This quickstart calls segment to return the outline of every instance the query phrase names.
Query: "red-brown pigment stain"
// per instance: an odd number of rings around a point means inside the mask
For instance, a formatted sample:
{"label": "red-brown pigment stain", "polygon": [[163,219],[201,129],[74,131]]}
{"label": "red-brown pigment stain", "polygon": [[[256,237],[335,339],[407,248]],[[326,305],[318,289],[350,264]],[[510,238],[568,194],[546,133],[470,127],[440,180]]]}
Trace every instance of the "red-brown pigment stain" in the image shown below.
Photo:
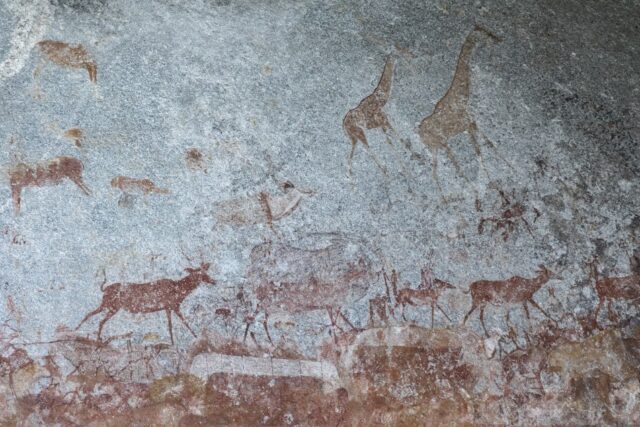
{"label": "red-brown pigment stain", "polygon": [[159,188],[149,179],[134,178],[123,176],[116,176],[111,181],[111,186],[120,190],[125,193],[140,192],[144,194],[156,193],[161,194],[168,194],[171,192],[167,189]]}
{"label": "red-brown pigment stain", "polygon": [[[91,57],[83,45],[79,44],[74,46],[61,41],[51,40],[43,40],[37,44],[44,57],[49,61],[61,67],[70,68],[83,69],[87,70],[91,82],[95,84],[97,81],[97,67],[96,63]],[[35,73],[39,75],[39,70]]]}
{"label": "red-brown pigment stain", "polygon": [[206,411],[204,418],[209,425],[315,425],[319,426],[338,425],[343,416],[348,399],[346,390],[340,389],[327,393],[323,392],[322,381],[314,378],[296,377],[281,377],[217,374],[210,376],[206,386]]}
{"label": "red-brown pigment stain", "polygon": [[90,191],[84,183],[82,178],[83,166],[79,159],[72,157],[56,157],[45,162],[34,166],[23,163],[20,163],[12,167],[10,171],[10,185],[12,193],[12,197],[16,214],[20,212],[21,202],[21,193],[23,188],[28,187],[42,187],[46,185],[59,185],[64,179],[68,179],[75,183],[85,194],[89,195]]}
{"label": "red-brown pigment stain", "polygon": [[204,167],[204,156],[200,150],[196,148],[192,148],[187,151],[186,155],[186,159],[187,165],[190,169],[194,170],[203,169]]}
{"label": "red-brown pigment stain", "polygon": [[[490,223],[494,225],[494,231],[502,230],[503,241],[507,241],[511,234],[515,231],[516,225],[519,221],[523,223],[530,235],[533,235],[530,225],[525,216],[527,210],[523,202],[514,200],[515,195],[510,199],[504,191],[499,189],[498,192],[502,200],[501,209],[503,209],[502,213],[498,216],[486,217],[481,218],[478,227],[478,233],[481,234],[484,232],[485,223]],[[534,224],[541,214],[536,208],[533,208],[534,214]]]}
{"label": "red-brown pigment stain", "polygon": [[119,311],[123,310],[132,313],[150,313],[164,310],[166,312],[171,343],[174,344],[171,313],[175,313],[191,333],[196,337],[195,333],[188,324],[180,310],[180,306],[186,297],[190,294],[203,282],[214,285],[215,281],[207,274],[210,264],[204,262],[197,268],[186,268],[187,276],[177,280],[166,278],[140,284],[130,283],[114,283],[104,287],[106,280],[101,284],[101,290],[103,294],[101,305],[93,311],[87,314],[76,328],[76,331],[89,318],[106,310],[106,316],[100,321],[97,333],[98,340],[102,339],[101,334],[104,324]]}
{"label": "red-brown pigment stain", "polygon": [[79,128],[71,128],[64,132],[64,136],[74,141],[74,143],[79,149],[82,145],[82,142],[84,138],[84,134],[82,130]]}

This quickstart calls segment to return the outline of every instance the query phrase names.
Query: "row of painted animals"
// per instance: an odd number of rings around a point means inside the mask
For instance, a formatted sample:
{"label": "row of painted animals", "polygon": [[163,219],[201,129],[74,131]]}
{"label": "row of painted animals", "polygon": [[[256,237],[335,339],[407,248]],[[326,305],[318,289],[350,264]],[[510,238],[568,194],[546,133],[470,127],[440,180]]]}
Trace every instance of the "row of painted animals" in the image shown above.
{"label": "row of painted animals", "polygon": [[[442,195],[442,188],[437,173],[438,153],[443,150],[459,176],[468,181],[461,169],[458,161],[449,145],[449,140],[462,133],[468,133],[480,165],[485,171],[479,142],[480,136],[508,166],[512,166],[499,153],[493,142],[480,131],[469,109],[469,102],[471,82],[470,59],[476,45],[482,40],[501,41],[501,39],[488,30],[477,25],[466,38],[459,54],[456,69],[451,83],[445,94],[436,104],[433,112],[422,120],[418,127],[417,132],[421,141],[431,155],[433,177]],[[386,61],[382,75],[373,93],[364,98],[356,107],[348,111],[343,120],[343,128],[351,143],[351,150],[348,160],[348,172],[352,175],[352,161],[356,146],[360,142],[371,156],[379,168],[386,174],[386,169],[373,153],[369,152],[369,144],[366,135],[367,130],[380,129],[386,134],[393,130],[384,108],[390,97],[395,64],[395,60],[391,55]]]}
{"label": "row of painted animals", "polygon": [[[268,324],[269,315],[275,313],[293,314],[325,309],[333,327],[338,327],[338,316],[353,329],[357,329],[340,310],[348,301],[361,299],[377,275],[371,268],[370,260],[364,252],[346,255],[344,242],[335,242],[321,250],[292,249],[281,244],[266,243],[253,249],[248,278],[253,286],[253,293],[257,301],[254,315],[246,319],[245,339],[256,314],[260,312],[264,315],[263,326],[268,339],[272,342]],[[186,276],[178,280],[165,278],[140,284],[116,283],[104,287],[106,280],[101,285],[103,296],[100,306],[86,315],[77,327],[93,316],[106,311],[97,331],[99,340],[105,323],[121,310],[135,313],[166,312],[172,344],[173,338],[171,314],[175,313],[192,334],[196,335],[186,321],[180,310],[180,305],[201,283],[216,284],[215,280],[208,275],[209,263],[203,262],[198,268],[185,268]],[[502,280],[481,280],[471,283],[467,292],[471,294],[472,306],[463,319],[463,325],[476,309],[480,310],[480,321],[485,333],[489,337],[484,321],[484,311],[488,305],[503,307],[521,304],[528,319],[529,313],[528,304],[536,308],[549,319],[556,322],[533,298],[535,293],[555,275],[547,268],[541,265],[538,273],[533,279],[516,276]],[[393,270],[390,275],[382,271],[387,292],[387,301],[391,302],[390,283],[395,303],[390,313],[395,317],[395,310],[401,305],[403,320],[405,306],[430,306],[432,328],[436,308],[452,321],[437,301],[444,291],[456,288],[451,284],[431,276],[425,268],[421,272],[421,285],[415,290],[406,283],[403,288],[398,288],[399,275]],[[629,276],[600,278],[593,262],[591,276],[595,278],[595,287],[599,301],[595,314],[596,319],[602,305],[608,302],[610,312],[612,301],[618,299],[636,302],[640,300],[640,274],[635,272]],[[319,271],[295,268],[282,270],[281,265],[301,263],[308,266],[312,259],[323,265],[332,262],[334,268]],[[370,301],[370,316],[378,315],[386,320],[386,302],[377,297]]]}
{"label": "row of painted animals", "polygon": [[[537,309],[549,319],[554,320],[533,298],[535,293],[555,275],[546,266],[540,265],[536,276],[532,278],[527,278],[516,276],[503,280],[482,280],[471,283],[466,294],[470,293],[472,298],[472,306],[463,318],[463,325],[477,308],[480,312],[479,316],[484,332],[488,336],[487,330],[484,322],[484,312],[487,305],[500,306],[517,305],[521,304],[527,317],[530,318],[528,304]],[[410,283],[406,281],[403,288],[397,289],[398,275],[393,269],[390,277],[383,271],[384,280],[387,291],[387,300],[391,301],[389,290],[390,282],[395,302],[391,309],[391,313],[395,318],[395,309],[402,306],[402,317],[406,322],[405,309],[406,305],[417,306],[431,306],[431,324],[434,325],[434,315],[436,307],[451,323],[450,318],[438,303],[438,299],[445,290],[455,289],[454,285],[436,278],[432,278],[424,268],[421,272],[421,283],[416,289],[410,287]],[[589,263],[590,269],[589,277],[595,281],[595,288],[598,299],[598,303],[593,318],[597,319],[602,306],[607,303],[609,314],[615,313],[612,305],[614,300],[624,300],[634,303],[640,301],[640,272],[634,271],[628,276],[600,278],[595,261]],[[383,313],[380,297],[370,301],[370,316],[373,317],[374,313]]]}
{"label": "row of painted animals", "polygon": [[[83,164],[75,157],[62,156],[34,165],[19,163],[10,169],[10,185],[15,213],[19,213],[21,208],[22,190],[27,187],[42,187],[46,185],[59,185],[65,180],[69,180],[76,184],[87,196],[91,193],[83,178]],[[314,194],[312,190],[298,189],[291,182],[287,181],[282,186],[283,196],[274,196],[262,191],[255,197],[256,211],[250,219],[246,209],[247,201],[243,201],[237,206],[230,202],[219,207],[224,208],[224,213],[218,213],[218,220],[223,223],[238,223],[243,224],[244,218],[248,221],[258,222],[262,219],[271,226],[273,222],[282,219],[296,209],[302,198],[307,195]],[[168,189],[158,187],[148,178],[134,178],[120,175],[113,178],[110,183],[112,187],[117,188],[125,194],[137,193],[148,194],[152,193],[169,194]]]}

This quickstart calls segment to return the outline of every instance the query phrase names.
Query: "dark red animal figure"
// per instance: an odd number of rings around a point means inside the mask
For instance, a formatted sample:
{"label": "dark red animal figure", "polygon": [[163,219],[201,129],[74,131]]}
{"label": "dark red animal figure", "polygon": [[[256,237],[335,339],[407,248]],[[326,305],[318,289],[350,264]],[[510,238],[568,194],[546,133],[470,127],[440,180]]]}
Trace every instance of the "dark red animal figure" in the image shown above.
{"label": "dark red animal figure", "polygon": [[498,306],[514,304],[522,304],[527,318],[529,318],[528,303],[535,307],[548,318],[554,320],[533,300],[533,295],[546,283],[550,280],[553,273],[541,264],[537,276],[533,278],[524,278],[519,276],[515,276],[505,280],[490,281],[486,280],[477,281],[470,284],[470,289],[466,293],[470,292],[472,297],[472,306],[469,312],[465,316],[462,323],[465,324],[468,318],[476,308],[480,307],[480,320],[486,335],[488,335],[484,322],[484,310],[487,304]]}
{"label": "dark red animal figure", "polygon": [[186,321],[179,307],[186,297],[190,294],[203,282],[213,285],[217,283],[208,275],[209,263],[203,263],[197,268],[185,268],[186,276],[178,280],[164,278],[151,282],[138,284],[132,283],[114,283],[103,288],[107,278],[101,285],[103,296],[101,305],[95,310],[87,314],[77,327],[76,331],[89,318],[105,310],[106,316],[100,321],[97,334],[99,341],[104,324],[119,311],[123,310],[133,313],[150,313],[164,310],[167,316],[168,326],[172,345],[174,342],[173,338],[171,312],[175,313],[193,335],[196,335]]}
{"label": "dark red animal figure", "polygon": [[72,157],[56,157],[44,163],[33,166],[21,162],[10,169],[10,185],[12,193],[12,197],[16,214],[20,212],[21,202],[21,192],[24,187],[41,187],[47,185],[59,185],[64,179],[68,179],[75,183],[87,196],[90,192],[88,188],[84,183],[82,178],[83,166],[79,159]]}
{"label": "dark red animal figure", "polygon": [[613,299],[620,299],[635,302],[640,300],[640,274],[636,273],[627,276],[617,277],[600,277],[597,269],[596,260],[593,260],[590,264],[590,276],[595,282],[595,287],[599,302],[594,316],[596,319],[604,303],[607,302],[608,311],[610,315],[615,312],[612,306]]}
{"label": "dark red animal figure", "polygon": [[418,289],[410,288],[407,281],[406,287],[399,289],[397,287],[398,276],[395,270],[393,270],[390,279],[385,271],[383,275],[386,287],[390,281],[396,302],[394,309],[401,305],[402,307],[402,317],[406,322],[405,311],[406,305],[418,306],[419,305],[430,305],[431,309],[431,326],[434,327],[434,314],[436,307],[451,323],[451,320],[445,311],[438,305],[438,300],[442,293],[447,289],[455,289],[455,286],[445,281],[436,278],[430,281],[427,276],[427,270],[421,269],[421,283]]}
{"label": "dark red animal figure", "polygon": [[[525,217],[526,209],[523,203],[518,201],[512,202],[503,190],[498,190],[502,200],[501,209],[503,209],[502,213],[497,216],[487,217],[481,218],[478,227],[478,233],[480,234],[484,233],[485,223],[490,223],[494,225],[494,231],[502,230],[502,236],[504,241],[507,241],[510,235],[515,229],[517,222],[520,221],[523,223],[530,235],[533,235],[530,225]],[[534,214],[533,222],[535,223],[541,213],[535,208],[533,208]]]}

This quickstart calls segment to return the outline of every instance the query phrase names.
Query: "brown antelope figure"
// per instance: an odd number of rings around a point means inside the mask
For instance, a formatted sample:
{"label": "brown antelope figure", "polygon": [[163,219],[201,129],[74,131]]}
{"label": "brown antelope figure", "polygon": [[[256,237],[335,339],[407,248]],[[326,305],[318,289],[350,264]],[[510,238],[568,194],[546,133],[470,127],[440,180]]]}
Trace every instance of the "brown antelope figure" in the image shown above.
{"label": "brown antelope figure", "polygon": [[85,194],[89,195],[90,191],[84,183],[82,178],[83,166],[79,159],[72,157],[56,157],[44,163],[33,166],[24,163],[20,163],[12,167],[10,171],[10,183],[15,212],[19,213],[21,205],[21,192],[23,188],[28,186],[41,187],[45,185],[58,185],[66,178],[74,182]]}
{"label": "brown antelope figure", "polygon": [[388,288],[388,282],[391,282],[393,292],[396,302],[394,309],[401,305],[402,307],[402,317],[406,322],[405,311],[406,305],[416,306],[421,305],[425,306],[428,304],[431,308],[431,326],[434,327],[434,315],[436,307],[451,323],[451,319],[438,303],[438,300],[445,289],[455,289],[455,286],[445,281],[438,279],[429,280],[427,270],[421,269],[421,283],[418,289],[409,288],[409,283],[405,282],[405,287],[399,290],[397,287],[398,276],[395,270],[392,270],[390,279],[385,271],[383,274],[385,285]]}
{"label": "brown antelope figure", "polygon": [[190,294],[203,282],[213,285],[217,283],[208,275],[209,263],[202,263],[198,268],[185,268],[186,276],[177,280],[164,278],[150,282],[138,284],[134,283],[115,283],[104,287],[106,276],[100,288],[103,293],[101,305],[95,310],[87,314],[76,328],[77,331],[83,323],[91,317],[105,310],[106,316],[100,321],[97,333],[98,340],[101,340],[101,334],[104,324],[119,311],[123,310],[133,313],[150,313],[165,310],[168,322],[168,327],[172,344],[174,344],[171,313],[175,313],[195,337],[197,336],[188,324],[180,310],[180,306],[186,297]]}
{"label": "brown antelope figure", "polygon": [[[51,40],[44,40],[37,43],[37,44],[45,59],[61,67],[82,69],[86,69],[88,73],[90,81],[95,84],[97,81],[97,67],[96,63],[90,56],[86,49],[80,44],[74,46],[61,41]],[[41,63],[34,72],[36,78],[40,74],[43,64]]]}
{"label": "brown antelope figure", "polygon": [[544,266],[540,264],[537,276],[533,278],[524,278],[517,275],[505,280],[498,280],[494,281],[482,280],[471,283],[469,290],[464,293],[471,293],[472,299],[472,306],[469,312],[465,316],[462,323],[465,324],[468,318],[476,308],[480,307],[480,320],[485,334],[489,337],[484,322],[484,311],[487,304],[499,306],[521,303],[529,320],[529,311],[526,304],[528,303],[535,307],[549,319],[554,320],[534,301],[533,296],[543,285],[549,281],[553,273]]}
{"label": "brown antelope figure", "polygon": [[[437,155],[440,150],[444,150],[459,176],[467,179],[461,170],[459,164],[448,143],[450,139],[462,133],[467,132],[481,166],[484,168],[478,138],[480,134],[498,156],[500,156],[495,146],[485,135],[480,132],[476,123],[469,110],[470,82],[470,58],[477,43],[484,37],[497,42],[502,40],[489,31],[477,25],[472,32],[466,38],[459,55],[455,72],[453,79],[446,93],[437,103],[432,113],[422,120],[418,128],[419,137],[430,153],[432,158],[432,174],[441,193],[442,189],[437,174]],[[507,163],[505,159],[500,157]]]}
{"label": "brown antelope figure", "polygon": [[622,299],[633,302],[640,300],[640,274],[636,273],[627,276],[617,277],[608,277],[600,278],[597,267],[595,258],[590,264],[590,278],[595,281],[595,287],[599,302],[594,315],[596,319],[604,303],[607,302],[608,311],[610,315],[615,312],[612,305],[612,300],[617,299]]}
{"label": "brown antelope figure", "polygon": [[386,60],[383,72],[378,84],[372,93],[366,97],[354,108],[348,111],[343,120],[343,128],[347,135],[350,139],[352,147],[349,157],[348,166],[349,175],[352,176],[352,159],[359,140],[363,145],[381,171],[386,175],[386,170],[374,154],[369,151],[369,145],[367,140],[365,131],[369,129],[381,128],[385,134],[392,129],[386,114],[383,109],[390,97],[395,61],[394,57],[388,56]]}

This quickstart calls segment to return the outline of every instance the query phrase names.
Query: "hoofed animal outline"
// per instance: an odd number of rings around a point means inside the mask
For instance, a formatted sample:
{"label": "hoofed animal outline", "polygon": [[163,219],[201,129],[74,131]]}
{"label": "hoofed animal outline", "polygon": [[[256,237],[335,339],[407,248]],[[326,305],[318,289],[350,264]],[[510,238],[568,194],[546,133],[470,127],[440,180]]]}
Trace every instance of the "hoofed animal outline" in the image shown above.
{"label": "hoofed animal outline", "polygon": [[394,70],[395,68],[395,58],[390,54],[386,59],[384,69],[379,81],[376,87],[372,93],[361,100],[357,106],[346,113],[343,120],[343,128],[350,140],[352,146],[348,161],[348,172],[350,177],[352,174],[352,162],[354,154],[358,141],[361,142],[380,170],[386,175],[387,171],[374,154],[369,151],[369,144],[366,135],[366,130],[381,128],[385,135],[388,131],[393,129],[386,114],[383,109],[390,97]]}
{"label": "hoofed animal outline", "polygon": [[96,337],[101,341],[101,333],[105,323],[122,309],[131,313],[150,313],[165,310],[167,317],[169,331],[172,345],[174,343],[171,314],[175,313],[193,335],[198,337],[188,324],[180,310],[180,306],[186,297],[194,291],[203,282],[214,286],[217,282],[207,274],[210,263],[203,263],[197,268],[188,267],[184,269],[187,275],[178,280],[165,278],[143,283],[114,283],[104,287],[106,280],[106,275],[100,288],[103,293],[102,301],[100,306],[86,315],[76,328],[77,331],[83,323],[91,317],[106,310],[108,314],[100,321]]}
{"label": "hoofed animal outline", "polygon": [[262,324],[268,340],[274,344],[269,332],[268,321],[271,314],[288,315],[319,310],[325,310],[330,320],[332,333],[334,328],[343,329],[336,323],[339,317],[353,330],[358,330],[340,310],[351,296],[354,301],[365,296],[369,285],[377,275],[371,272],[372,261],[361,246],[354,254],[349,249],[351,242],[336,238],[327,246],[315,249],[303,249],[284,243],[265,242],[253,248],[251,256],[251,262],[247,272],[247,278],[252,288],[256,301],[254,316],[248,316],[243,340],[246,340],[248,332],[258,313],[265,315]]}
{"label": "hoofed animal outline", "polygon": [[464,132],[468,133],[480,165],[488,175],[484,166],[478,137],[481,136],[499,157],[510,167],[510,163],[500,155],[495,145],[484,133],[480,132],[476,123],[469,110],[470,87],[471,85],[470,58],[481,35],[499,43],[502,39],[483,27],[476,25],[466,38],[461,49],[452,81],[444,96],[437,102],[432,113],[423,119],[418,126],[417,132],[422,142],[431,154],[433,178],[442,194],[442,188],[437,173],[437,159],[438,151],[443,150],[453,165],[457,174],[468,181],[467,177],[462,173],[459,163],[448,143],[450,139]]}
{"label": "hoofed animal outline", "polygon": [[471,283],[466,294],[471,293],[472,301],[472,307],[463,319],[463,326],[476,308],[480,307],[480,321],[486,336],[489,336],[484,321],[484,311],[487,304],[498,306],[512,304],[522,304],[527,318],[529,319],[529,311],[526,304],[529,303],[540,311],[548,318],[553,321],[556,321],[534,301],[533,295],[545,284],[549,281],[554,273],[549,270],[543,265],[539,265],[538,275],[532,278],[524,278],[520,276],[514,276],[508,279],[502,280],[481,280]]}
{"label": "hoofed animal outline", "polygon": [[414,306],[421,305],[430,305],[431,309],[431,327],[434,328],[434,315],[436,307],[451,323],[452,320],[438,303],[438,300],[445,289],[456,289],[456,287],[450,283],[440,279],[434,278],[431,282],[428,278],[426,269],[421,269],[421,283],[419,289],[414,289],[408,286],[408,282],[404,282],[407,286],[401,289],[397,289],[398,273],[393,269],[390,278],[384,270],[383,275],[386,289],[388,289],[388,282],[391,282],[393,292],[396,302],[392,311],[392,315],[398,305],[402,305],[402,317],[406,322],[405,311],[406,304]]}
{"label": "hoofed animal outline", "polygon": [[627,276],[617,277],[599,277],[596,262],[596,258],[589,263],[590,269],[589,278],[594,280],[596,292],[599,301],[594,315],[596,319],[604,303],[607,302],[607,308],[610,316],[614,312],[612,305],[612,299],[624,299],[630,301],[640,301],[640,274],[631,274]]}
{"label": "hoofed animal outline", "polygon": [[83,168],[83,164],[77,159],[73,157],[62,156],[53,158],[45,162],[34,165],[30,165],[25,163],[19,163],[11,168],[10,173],[10,184],[15,213],[19,214],[21,206],[21,192],[24,187],[41,187],[47,185],[59,185],[65,177],[75,183],[86,195],[90,194],[89,188],[84,184],[82,176]]}
{"label": "hoofed animal outline", "polygon": [[[46,59],[47,60],[61,67],[83,69],[87,70],[91,82],[95,84],[97,81],[97,67],[96,62],[92,59],[83,45],[79,44],[75,46],[58,40],[41,40],[37,45]],[[34,71],[34,76],[37,77],[39,76],[45,63],[41,61]]]}

